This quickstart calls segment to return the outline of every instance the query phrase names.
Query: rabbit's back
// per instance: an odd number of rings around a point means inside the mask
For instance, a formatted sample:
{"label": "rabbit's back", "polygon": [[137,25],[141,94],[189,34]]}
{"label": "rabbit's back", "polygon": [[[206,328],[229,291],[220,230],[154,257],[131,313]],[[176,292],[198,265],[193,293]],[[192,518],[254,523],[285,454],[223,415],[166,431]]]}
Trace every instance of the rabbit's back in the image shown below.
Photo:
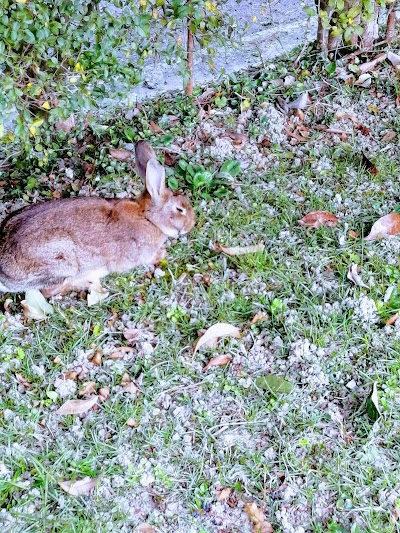
{"label": "rabbit's back", "polygon": [[0,278],[11,278],[16,281],[16,285],[28,282],[29,286],[41,285],[44,278],[49,280],[46,284],[57,283],[59,279],[78,275],[83,272],[101,269],[105,272],[122,272],[142,263],[151,262],[153,255],[154,241],[165,240],[159,231],[140,215],[141,209],[140,204],[130,200],[112,200],[97,198],[79,198],[54,201],[36,205],[11,214],[3,223],[0,232]]}

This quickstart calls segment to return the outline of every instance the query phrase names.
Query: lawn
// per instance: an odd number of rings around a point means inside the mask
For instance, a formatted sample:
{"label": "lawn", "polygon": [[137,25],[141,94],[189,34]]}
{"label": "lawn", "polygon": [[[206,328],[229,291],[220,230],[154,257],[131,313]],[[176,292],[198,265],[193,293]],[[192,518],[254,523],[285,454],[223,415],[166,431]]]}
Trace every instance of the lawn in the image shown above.
{"label": "lawn", "polygon": [[[137,114],[121,108],[114,117],[100,121],[93,115],[73,133],[57,133],[58,157],[47,160],[41,149],[28,160],[16,158],[1,174],[2,213],[40,200],[74,195],[131,196],[142,187],[130,161],[119,161],[109,154],[110,147],[132,150],[132,141],[140,136],[149,140],[167,166],[170,186],[185,189],[195,208],[198,222],[192,233],[169,245],[167,259],[154,269],[140,269],[102,280],[110,296],[89,308],[85,293],[52,298],[53,312],[45,321],[26,321],[20,302],[24,295],[3,295],[0,319],[0,522],[3,532],[88,532],[245,533],[255,531],[291,533],[388,533],[400,531],[400,321],[385,325],[400,307],[399,236],[368,242],[364,240],[375,220],[396,210],[400,199],[398,77],[388,63],[381,64],[369,88],[348,85],[336,75],[322,77],[318,65],[304,59],[296,71],[288,61],[277,62],[254,74],[224,81],[213,91],[198,90],[197,103],[176,95],[144,104]],[[239,327],[240,338],[222,337],[215,346],[194,352],[195,341],[208,327],[221,322]],[[98,394],[96,407],[80,415],[61,415],[55,412],[67,399],[83,399]],[[308,228],[297,223],[303,216],[320,209],[338,216],[337,227]],[[279,110],[277,95],[292,101],[306,89],[312,98],[305,109],[286,114]],[[73,496],[64,491],[59,482],[79,480],[86,477],[99,480],[87,495]],[[234,257],[220,251],[216,242],[231,247],[265,244],[263,249]],[[291,384],[284,393],[265,385],[272,373]],[[251,501],[263,512],[258,529],[248,518]],[[225,354],[225,365],[204,368],[211,358]],[[353,263],[361,269],[355,283],[347,277]],[[368,399],[376,388],[375,404]]]}

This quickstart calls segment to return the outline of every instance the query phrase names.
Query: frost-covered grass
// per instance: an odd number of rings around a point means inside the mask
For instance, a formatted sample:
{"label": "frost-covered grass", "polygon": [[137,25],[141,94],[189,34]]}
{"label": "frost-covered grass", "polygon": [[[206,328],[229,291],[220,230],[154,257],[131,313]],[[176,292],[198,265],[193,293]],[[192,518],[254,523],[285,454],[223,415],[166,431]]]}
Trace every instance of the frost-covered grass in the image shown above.
{"label": "frost-covered grass", "polygon": [[[168,256],[155,273],[138,270],[103,281],[111,296],[91,309],[79,294],[53,300],[55,313],[44,323],[24,323],[18,296],[13,295],[1,317],[0,386],[0,522],[4,532],[39,531],[76,532],[141,531],[140,524],[151,524],[157,532],[246,533],[253,529],[243,509],[246,502],[255,501],[279,533],[327,532],[389,533],[399,530],[400,498],[400,323],[385,327],[385,319],[396,311],[395,293],[399,286],[399,236],[371,244],[349,235],[350,229],[364,236],[377,218],[393,210],[400,198],[398,145],[379,141],[387,129],[399,130],[392,85],[380,89],[384,96],[345,89],[338,82],[306,112],[305,125],[320,123],[351,132],[347,139],[312,129],[308,143],[292,145],[284,130],[285,117],[269,105],[264,107],[243,81],[243,95],[250,99],[252,114],[214,107],[201,121],[207,136],[189,152],[182,148],[184,141],[196,139],[196,120],[179,131],[169,126],[166,116],[180,113],[173,100],[159,104],[165,117],[152,116],[174,135],[174,146],[191,161],[212,170],[228,159],[238,159],[243,169],[224,198],[207,201],[192,195],[199,221],[190,236],[170,245]],[[81,194],[123,195],[139,189],[126,164],[109,160],[103,148],[93,182],[83,187]],[[76,399],[85,382],[95,382],[96,391],[109,387],[109,396],[94,410],[80,416],[60,416],[54,412],[66,399]],[[192,353],[199,331],[223,320],[241,328],[242,338],[221,340],[216,349]],[[276,397],[256,387],[255,378],[272,373],[284,377],[295,385],[292,393]],[[307,229],[296,224],[303,215],[320,208],[340,217],[337,228]],[[100,476],[92,495],[76,498],[61,491],[59,481]],[[265,252],[231,258],[212,251],[215,240],[230,246],[265,243]],[[375,423],[369,418],[364,404],[376,382],[382,416]],[[219,136],[228,126],[251,137],[239,148]],[[213,354],[228,353],[233,361],[224,367],[201,371]],[[350,264],[358,263],[366,288],[358,287],[346,278]],[[120,379],[127,372],[141,390],[137,398],[124,391]],[[374,176],[364,169],[360,148],[375,162],[380,172]],[[344,112],[353,114],[370,132],[354,131],[352,120],[341,117]],[[232,488],[229,502],[218,502],[218,490]],[[52,187],[60,189],[66,178],[57,170]],[[269,317],[267,322],[250,323],[258,311]],[[109,356],[122,346],[132,347],[118,359]],[[138,329],[135,341],[126,341],[124,331]],[[263,136],[273,142],[270,148],[260,145]],[[100,349],[101,365],[90,361]],[[267,82],[265,100],[274,102]],[[30,198],[32,202],[42,193],[40,185]]]}

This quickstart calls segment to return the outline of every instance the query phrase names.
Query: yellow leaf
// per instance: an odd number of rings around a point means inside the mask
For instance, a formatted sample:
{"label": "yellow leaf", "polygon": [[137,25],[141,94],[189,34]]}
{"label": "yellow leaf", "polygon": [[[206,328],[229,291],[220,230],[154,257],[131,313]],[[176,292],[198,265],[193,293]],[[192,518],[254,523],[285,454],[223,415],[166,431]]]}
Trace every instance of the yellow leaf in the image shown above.
{"label": "yellow leaf", "polygon": [[153,9],[152,13],[152,17],[155,19],[159,18],[158,17],[158,11],[157,9]]}
{"label": "yellow leaf", "polygon": [[252,21],[254,24],[257,20],[257,17],[255,16],[252,17]]}
{"label": "yellow leaf", "polygon": [[242,112],[247,110],[249,109],[251,105],[249,100],[247,99],[246,99],[241,102],[241,110]]}
{"label": "yellow leaf", "polygon": [[70,77],[69,79],[70,83],[76,83],[78,79],[77,77]]}
{"label": "yellow leaf", "polygon": [[84,68],[80,62],[77,62],[75,65],[75,71],[78,72],[84,72]]}
{"label": "yellow leaf", "polygon": [[147,0],[140,0],[140,4],[142,7],[146,7],[147,3]]}
{"label": "yellow leaf", "polygon": [[29,82],[27,85],[27,87],[29,87],[33,86],[33,82]]}
{"label": "yellow leaf", "polygon": [[42,119],[38,119],[33,122],[33,123],[28,125],[28,127],[30,134],[32,137],[36,135],[38,127],[39,127],[42,125],[43,121]]}
{"label": "yellow leaf", "polygon": [[215,2],[212,2],[208,0],[205,2],[205,6],[208,11],[212,11],[213,13],[217,13],[217,7]]}
{"label": "yellow leaf", "polygon": [[26,3],[26,0],[16,0],[17,3]]}
{"label": "yellow leaf", "polygon": [[43,103],[41,107],[47,110],[51,109],[49,108],[51,107],[49,102],[47,101]]}

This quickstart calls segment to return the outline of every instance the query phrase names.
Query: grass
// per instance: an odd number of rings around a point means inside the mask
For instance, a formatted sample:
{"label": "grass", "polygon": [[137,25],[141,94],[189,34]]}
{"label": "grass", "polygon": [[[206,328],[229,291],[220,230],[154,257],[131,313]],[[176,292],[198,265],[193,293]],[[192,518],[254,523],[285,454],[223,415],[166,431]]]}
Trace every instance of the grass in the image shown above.
{"label": "grass", "polygon": [[[260,96],[255,81],[245,77],[231,89],[251,99],[253,113],[247,126],[252,141],[231,157],[240,159],[243,169],[224,198],[206,201],[196,194],[191,195],[199,221],[189,237],[172,244],[158,278],[141,269],[103,280],[111,296],[91,309],[77,294],[53,301],[55,313],[42,323],[25,323],[21,318],[20,295],[4,295],[9,310],[1,314],[0,393],[0,522],[6,532],[42,532],[140,531],[140,524],[149,523],[159,532],[249,532],[252,528],[243,509],[245,502],[255,500],[277,532],[393,533],[399,530],[397,518],[400,507],[399,443],[400,335],[398,326],[385,326],[385,321],[397,307],[396,293],[384,303],[389,286],[399,289],[398,238],[371,243],[349,237],[349,229],[365,236],[375,219],[393,210],[400,195],[397,177],[399,150],[381,151],[378,118],[367,110],[370,103],[377,106],[388,130],[393,119],[393,88],[387,85],[388,103],[383,107],[374,94],[347,89],[335,81],[323,102],[325,123],[335,123],[335,108],[348,108],[372,128],[368,140],[356,132],[345,141],[314,130],[308,143],[292,146],[285,135],[278,144],[263,152],[256,143],[261,128],[268,128],[268,121],[260,121],[259,106],[263,98],[274,100],[270,89]],[[54,188],[73,195],[77,180],[83,180],[83,192],[109,195],[141,188],[128,165],[110,159],[104,145],[123,143],[124,118],[117,117],[86,152],[97,162],[93,178],[81,176],[78,166],[72,183],[53,164],[54,182],[46,180],[48,167],[34,171],[37,186],[26,188],[30,166],[12,172],[19,184],[13,191],[4,190],[3,200],[9,203],[52,195]],[[148,118],[158,120],[178,144],[194,133],[199,120],[187,101],[169,99],[149,107]],[[58,416],[54,411],[68,398],[76,398],[84,381],[111,388],[109,397],[96,410],[80,416]],[[199,331],[221,321],[237,325],[242,330],[242,339],[222,339],[214,350],[192,352]],[[308,229],[296,224],[302,216],[319,208],[340,215],[338,228]],[[256,387],[255,378],[272,373],[284,377],[295,385],[291,394],[276,396]],[[101,478],[92,495],[75,498],[63,492],[57,483],[87,476]],[[217,152],[209,152],[219,134],[215,131],[205,145],[186,158],[213,171],[222,165]],[[265,252],[234,257],[216,254],[209,245],[217,240],[229,246],[265,243]],[[141,338],[119,361],[108,358],[115,348],[129,344],[122,333],[131,328],[140,328]],[[205,118],[216,130],[237,124],[238,108]],[[364,404],[376,382],[382,416],[375,422],[369,418]],[[230,365],[201,372],[210,357],[225,352],[233,358]],[[350,263],[359,263],[367,288],[357,287],[346,278]],[[137,399],[122,390],[121,380],[126,371],[141,389]],[[360,153],[361,144],[380,169],[376,176],[365,171]],[[231,505],[216,500],[218,488],[232,488]],[[184,128],[168,124],[165,115],[184,116]],[[61,374],[73,370],[80,376],[66,388]],[[89,362],[96,348],[104,352],[100,367]],[[314,125],[318,109],[306,112],[306,124]],[[269,317],[267,322],[250,323],[258,311]],[[141,136],[153,137],[143,118]],[[136,427],[125,424],[133,417]],[[17,380],[21,374],[29,387]]]}

